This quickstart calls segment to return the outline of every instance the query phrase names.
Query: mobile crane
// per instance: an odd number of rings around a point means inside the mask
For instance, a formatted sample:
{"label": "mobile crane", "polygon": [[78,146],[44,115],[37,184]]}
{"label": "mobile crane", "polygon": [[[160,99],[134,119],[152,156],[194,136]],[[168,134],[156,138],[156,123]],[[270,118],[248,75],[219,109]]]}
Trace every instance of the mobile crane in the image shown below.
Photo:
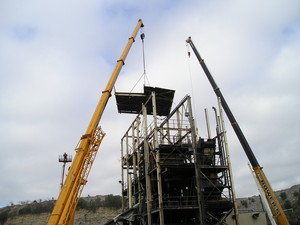
{"label": "mobile crane", "polygon": [[272,212],[273,216],[277,220],[280,225],[290,225],[281,206],[267,179],[252,150],[240,127],[239,126],[232,113],[220,90],[209,71],[204,61],[201,57],[192,41],[190,36],[186,41],[191,47],[195,54],[210,83],[216,95],[220,100],[223,108],[237,136],[249,160],[253,170],[259,183],[263,190],[268,202],[268,204]]}
{"label": "mobile crane", "polygon": [[87,178],[88,176],[99,147],[105,134],[99,125],[98,125],[111,94],[111,92],[119,74],[121,69],[124,64],[127,55],[131,47],[140,28],[144,26],[142,20],[140,19],[137,24],[122,53],[120,58],[117,62],[109,80],[103,92],[92,117],[85,133],[80,139],[75,149],[76,153],[73,162],[70,167],[64,184],[61,190],[53,210],[48,221],[47,225],[72,225],[74,222],[75,209],[84,187],[87,182]]}

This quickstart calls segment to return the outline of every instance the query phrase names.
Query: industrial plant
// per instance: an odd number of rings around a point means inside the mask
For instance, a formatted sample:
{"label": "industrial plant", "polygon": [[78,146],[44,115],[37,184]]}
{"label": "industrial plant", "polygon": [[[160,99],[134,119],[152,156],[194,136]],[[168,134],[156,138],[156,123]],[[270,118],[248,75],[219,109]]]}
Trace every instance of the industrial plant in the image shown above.
{"label": "industrial plant", "polygon": [[[213,127],[210,123],[209,113],[205,110],[206,125],[207,135],[199,133],[192,109],[191,98],[188,94],[172,109],[175,90],[158,87],[144,86],[143,93],[121,92],[115,93],[118,112],[135,114],[136,116],[121,139],[120,154],[120,168],[121,176],[120,180],[122,197],[122,212],[105,224],[132,225],[219,225],[227,224],[238,225],[258,224],[266,225],[265,213],[251,212],[243,213],[237,210],[232,172],[224,120],[225,114],[229,120],[247,156],[256,179],[263,193],[266,204],[270,209],[271,218],[281,225],[290,225],[261,167],[220,90],[192,41],[190,36],[186,41],[195,54],[216,95],[218,105],[210,109],[214,116]],[[112,90],[132,44],[139,30],[144,26],[142,20],[139,20],[122,53],[103,92],[86,131],[80,139],[75,149],[76,153],[65,180],[61,182],[61,190],[47,225],[73,225],[76,206],[79,200],[98,150],[105,135],[99,124],[107,103],[112,94]],[[64,163],[71,162],[66,156],[59,161]],[[142,41],[145,34],[141,34]]]}

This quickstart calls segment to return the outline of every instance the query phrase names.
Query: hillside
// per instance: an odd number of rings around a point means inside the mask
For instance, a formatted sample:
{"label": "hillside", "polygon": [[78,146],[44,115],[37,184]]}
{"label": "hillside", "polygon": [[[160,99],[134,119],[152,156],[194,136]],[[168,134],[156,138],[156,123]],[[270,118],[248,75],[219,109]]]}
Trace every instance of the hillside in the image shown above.
{"label": "hillside", "polygon": [[[283,208],[288,219],[291,225],[296,224],[294,225],[299,224],[300,220],[300,185],[295,185],[290,188],[278,191],[275,192],[276,195],[280,203]],[[256,211],[262,211],[263,209],[261,201],[260,196],[251,196],[253,197],[242,198],[238,199],[237,202],[239,209],[251,210]]]}
{"label": "hillside", "polygon": [[[121,212],[121,196],[106,195],[108,196],[82,197],[78,203],[74,225],[87,224],[92,225],[103,224],[117,215]],[[56,201],[53,200],[49,201],[35,201],[25,204],[8,206],[0,209],[0,225],[35,225],[46,224],[55,202]],[[298,218],[300,218],[300,185],[295,185],[288,189],[281,190],[275,192],[286,213],[291,225],[299,224]],[[241,198],[237,200],[239,209],[242,209],[258,211],[263,211],[259,195],[246,198]]]}
{"label": "hillside", "polygon": [[[74,225],[85,224],[103,224],[117,215],[121,212],[121,197],[119,196],[108,195],[106,196],[84,197],[79,200],[76,210],[75,219]],[[34,201],[26,204],[14,205],[8,206],[0,209],[0,225],[36,225],[47,224],[49,217],[54,205],[55,201],[51,200],[52,201]]]}

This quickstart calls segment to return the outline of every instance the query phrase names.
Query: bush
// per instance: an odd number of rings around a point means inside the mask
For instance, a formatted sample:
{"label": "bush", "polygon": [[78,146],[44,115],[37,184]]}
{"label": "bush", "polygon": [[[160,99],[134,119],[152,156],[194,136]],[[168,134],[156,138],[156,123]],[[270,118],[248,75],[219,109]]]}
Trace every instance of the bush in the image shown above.
{"label": "bush", "polygon": [[285,192],[281,192],[280,195],[280,196],[283,201],[286,200],[287,196]]}
{"label": "bush", "polygon": [[242,200],[241,203],[245,208],[248,208],[248,204],[247,200]]}
{"label": "bush", "polygon": [[49,201],[48,202],[44,202],[40,203],[35,202],[31,204],[28,204],[23,207],[19,210],[19,214],[21,215],[28,214],[35,214],[46,213],[50,213],[52,210],[54,206],[54,203]]}
{"label": "bush", "polygon": [[88,202],[82,198],[80,198],[77,204],[76,210],[77,208],[77,210],[80,209],[87,209],[88,207]]}
{"label": "bush", "polygon": [[19,210],[19,214],[22,215],[27,214],[31,214],[32,213],[32,209],[30,205],[27,205],[25,206]]}
{"label": "bush", "polygon": [[3,224],[7,221],[8,217],[9,210],[6,210],[0,213],[0,224]]}
{"label": "bush", "polygon": [[52,211],[54,206],[54,203],[52,202],[45,202],[43,203],[36,203],[32,204],[32,209],[31,209],[33,214],[48,213]]}
{"label": "bush", "polygon": [[100,198],[96,198],[89,200],[87,200],[83,198],[80,198],[77,205],[77,210],[81,209],[85,209],[94,212],[100,207],[105,207],[110,208],[117,209],[121,208],[121,197],[119,196],[107,195],[103,201],[102,202]]}
{"label": "bush", "polygon": [[290,201],[288,200],[287,199],[284,203],[284,207],[285,209],[289,209],[292,208],[292,205]]}
{"label": "bush", "polygon": [[98,209],[97,208],[101,207],[103,205],[100,199],[98,198],[90,200],[85,200],[84,198],[80,198],[78,202],[76,210],[80,209],[84,209],[94,212]]}
{"label": "bush", "polygon": [[104,201],[104,205],[102,206],[110,208],[117,209],[121,208],[122,202],[121,197],[119,196],[107,195]]}

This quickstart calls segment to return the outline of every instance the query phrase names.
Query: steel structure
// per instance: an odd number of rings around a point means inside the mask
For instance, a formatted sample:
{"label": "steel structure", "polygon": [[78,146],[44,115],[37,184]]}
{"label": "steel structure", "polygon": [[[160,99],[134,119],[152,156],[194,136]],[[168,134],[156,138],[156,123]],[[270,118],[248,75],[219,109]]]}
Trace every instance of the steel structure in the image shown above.
{"label": "steel structure", "polygon": [[191,98],[187,96],[168,114],[164,116],[158,116],[158,103],[161,99],[162,92],[158,92],[154,89],[147,99],[141,106],[141,110],[121,140],[121,163],[122,207],[123,213],[106,224],[128,224],[137,225],[146,224],[151,225],[157,224],[161,225],[168,224],[176,225],[183,224],[187,225],[194,224],[222,224],[225,218],[234,208],[233,196],[227,155],[224,149],[225,141],[219,116],[216,116],[217,129],[215,137],[203,138],[198,136],[191,105]]}

